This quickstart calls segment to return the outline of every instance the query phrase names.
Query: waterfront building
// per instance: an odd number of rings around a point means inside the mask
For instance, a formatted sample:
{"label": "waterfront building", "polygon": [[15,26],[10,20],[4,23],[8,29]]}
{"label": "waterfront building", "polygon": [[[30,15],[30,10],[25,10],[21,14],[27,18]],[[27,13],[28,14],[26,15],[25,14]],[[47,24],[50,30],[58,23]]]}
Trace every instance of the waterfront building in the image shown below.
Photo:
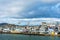
{"label": "waterfront building", "polygon": [[0,30],[2,30],[2,27],[0,27]]}
{"label": "waterfront building", "polygon": [[58,27],[58,32],[60,32],[60,24]]}
{"label": "waterfront building", "polygon": [[55,29],[54,28],[55,32],[58,32],[59,24],[58,20],[57,22],[56,20]]}
{"label": "waterfront building", "polygon": [[40,34],[44,34],[47,26],[46,22],[42,22],[42,24],[39,30]]}
{"label": "waterfront building", "polygon": [[0,27],[0,32],[2,32],[2,27]]}
{"label": "waterfront building", "polygon": [[10,32],[10,29],[8,28],[3,28],[2,32]]}
{"label": "waterfront building", "polygon": [[48,26],[48,34],[52,34],[50,33],[54,32],[54,30],[52,26],[50,26],[52,25]]}

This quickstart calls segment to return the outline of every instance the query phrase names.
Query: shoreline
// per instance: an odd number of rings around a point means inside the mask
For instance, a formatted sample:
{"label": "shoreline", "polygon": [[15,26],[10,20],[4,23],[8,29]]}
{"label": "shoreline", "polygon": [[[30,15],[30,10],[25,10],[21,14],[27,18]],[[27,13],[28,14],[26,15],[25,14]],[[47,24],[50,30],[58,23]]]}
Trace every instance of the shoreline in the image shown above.
{"label": "shoreline", "polygon": [[32,36],[30,35],[37,36],[56,36],[60,37],[60,34],[55,35],[47,34],[38,34],[26,33],[0,33],[1,34],[19,34],[24,35],[28,35]]}

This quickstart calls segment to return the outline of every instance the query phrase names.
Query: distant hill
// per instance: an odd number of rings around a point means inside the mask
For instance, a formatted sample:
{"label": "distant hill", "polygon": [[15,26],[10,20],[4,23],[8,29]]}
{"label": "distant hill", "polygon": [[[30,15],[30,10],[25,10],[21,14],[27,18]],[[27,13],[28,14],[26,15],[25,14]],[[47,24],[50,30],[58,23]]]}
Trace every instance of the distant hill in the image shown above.
{"label": "distant hill", "polygon": [[[0,23],[0,27],[7,27],[5,26],[9,27],[13,27],[11,26],[16,27],[16,26],[19,27],[26,27],[28,25],[18,25],[6,23]],[[35,27],[40,25],[30,25],[29,27],[34,27],[35,26]]]}
{"label": "distant hill", "polygon": [[8,23],[0,23],[0,26],[4,25],[8,25]]}
{"label": "distant hill", "polygon": [[14,24],[4,23],[0,23],[0,27],[5,27],[8,26],[6,27],[17,26]]}
{"label": "distant hill", "polygon": [[6,23],[0,23],[0,27],[7,27],[5,26],[9,27],[13,27],[11,26],[16,27],[16,26],[19,27],[23,27],[28,25],[18,25]]}

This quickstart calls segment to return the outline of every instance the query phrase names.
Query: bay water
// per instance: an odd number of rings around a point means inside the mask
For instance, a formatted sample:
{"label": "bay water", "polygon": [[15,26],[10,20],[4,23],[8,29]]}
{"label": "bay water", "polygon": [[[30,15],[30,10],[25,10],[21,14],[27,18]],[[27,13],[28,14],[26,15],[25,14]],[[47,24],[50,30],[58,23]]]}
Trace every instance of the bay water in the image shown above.
{"label": "bay water", "polygon": [[15,34],[0,34],[0,40],[60,40],[60,37],[54,36],[56,37],[48,36],[38,36],[34,35],[36,36],[32,35],[27,35]]}

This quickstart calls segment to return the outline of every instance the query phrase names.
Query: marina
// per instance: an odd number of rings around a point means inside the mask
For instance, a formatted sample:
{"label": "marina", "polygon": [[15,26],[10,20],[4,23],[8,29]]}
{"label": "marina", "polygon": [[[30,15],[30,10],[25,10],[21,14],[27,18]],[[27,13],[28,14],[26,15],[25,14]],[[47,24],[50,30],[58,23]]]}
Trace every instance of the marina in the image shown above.
{"label": "marina", "polygon": [[41,25],[37,26],[29,26],[29,22],[27,25],[28,26],[22,26],[24,27],[14,25],[12,24],[7,24],[5,27],[5,25],[2,27],[0,27],[0,34],[17,34],[28,35],[32,35],[45,36],[60,36],[60,27],[59,29],[60,25],[60,24],[57,24],[57,22],[47,24],[49,23],[46,22],[41,22]]}

